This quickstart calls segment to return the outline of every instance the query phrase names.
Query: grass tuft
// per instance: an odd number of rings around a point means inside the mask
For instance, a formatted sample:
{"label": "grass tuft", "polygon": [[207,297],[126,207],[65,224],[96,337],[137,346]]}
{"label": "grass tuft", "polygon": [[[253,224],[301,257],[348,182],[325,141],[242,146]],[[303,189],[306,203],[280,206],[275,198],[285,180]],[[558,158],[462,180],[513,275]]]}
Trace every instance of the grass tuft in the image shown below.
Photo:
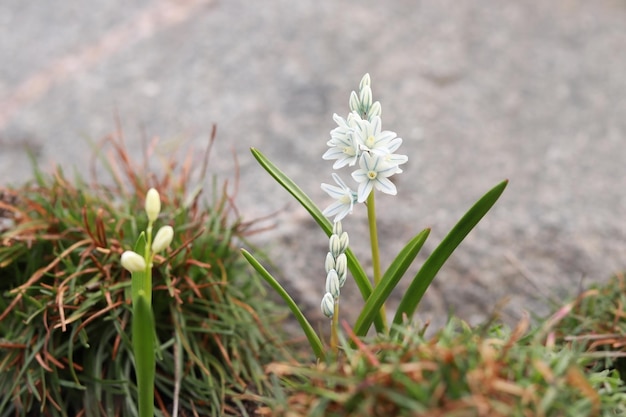
{"label": "grass tuft", "polygon": [[36,170],[36,180],[19,188],[0,191],[0,416],[137,416],[130,332],[130,275],[118,264],[121,253],[132,246],[139,230],[144,230],[143,199],[150,186],[159,189],[164,207],[158,225],[169,224],[176,230],[172,249],[155,259],[153,304],[159,345],[157,353],[156,401],[158,415],[249,415],[252,404],[269,389],[261,366],[278,355],[270,327],[277,316],[276,306],[266,300],[263,288],[242,260],[235,243],[244,239],[247,225],[239,221],[227,183],[211,182],[211,195],[204,199],[202,186],[193,186],[193,175],[200,174],[197,183],[203,183],[214,133],[202,162],[187,156],[180,165],[175,157],[165,158],[159,175],[146,172],[145,166],[131,161],[120,139],[110,138],[102,142],[99,150],[108,155],[102,161],[109,171],[112,185],[85,182],[80,176],[70,181],[60,167],[50,176]]}

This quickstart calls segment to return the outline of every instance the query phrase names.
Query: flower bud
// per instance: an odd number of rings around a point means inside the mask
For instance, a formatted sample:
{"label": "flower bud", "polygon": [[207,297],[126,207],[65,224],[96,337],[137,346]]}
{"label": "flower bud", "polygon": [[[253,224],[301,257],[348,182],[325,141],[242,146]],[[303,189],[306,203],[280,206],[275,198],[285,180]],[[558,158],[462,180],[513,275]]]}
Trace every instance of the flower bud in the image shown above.
{"label": "flower bud", "polygon": [[334,268],[337,273],[339,282],[339,286],[342,287],[345,283],[347,276],[347,257],[345,253],[341,253],[335,260],[335,268]]}
{"label": "flower bud", "polygon": [[157,190],[151,187],[146,194],[145,205],[145,210],[147,214],[148,218],[150,222],[154,222],[157,218],[160,212],[161,208],[161,203],[159,194]]}
{"label": "flower bud", "polygon": [[334,299],[338,298],[340,294],[340,289],[339,280],[337,272],[332,268],[327,275],[326,284],[325,288],[327,293],[330,293]]}
{"label": "flower bud", "polygon": [[344,253],[347,249],[349,244],[349,238],[347,232],[342,232],[339,238],[340,248],[340,253]]}
{"label": "flower bud", "polygon": [[379,101],[377,101],[373,103],[368,111],[368,119],[371,123],[373,117],[381,117],[382,111],[381,105]]}
{"label": "flower bud", "polygon": [[360,103],[357,94],[353,90],[350,97],[349,106],[351,110],[352,111],[359,112]]}
{"label": "flower bud", "polygon": [[329,250],[333,257],[337,257],[341,252],[341,245],[340,240],[338,235],[334,234],[330,236],[329,241]]}
{"label": "flower bud", "polygon": [[362,90],[365,86],[369,87],[371,83],[371,79],[369,73],[366,73],[362,78],[359,85],[359,89]]}
{"label": "flower bud", "polygon": [[157,253],[162,251],[170,245],[173,238],[173,234],[174,232],[172,226],[167,225],[160,228],[154,238],[152,245],[152,252]]}
{"label": "flower bud", "polygon": [[140,272],[146,270],[146,263],[144,258],[135,252],[131,251],[125,251],[121,256],[121,265],[126,269],[131,272]]}
{"label": "flower bud", "polygon": [[325,264],[325,269],[327,273],[332,269],[335,269],[335,260],[332,254],[333,253],[328,252],[326,257]]}
{"label": "flower bud", "polygon": [[370,87],[368,86],[364,86],[360,91],[359,98],[360,104],[363,111],[368,111],[372,104],[372,91]]}
{"label": "flower bud", "polygon": [[322,298],[321,307],[322,312],[326,317],[331,318],[333,317],[334,313],[334,303],[335,301],[333,297],[330,293],[326,293]]}
{"label": "flower bud", "polygon": [[[343,231],[342,225],[340,221],[336,221],[333,225],[333,234],[337,235],[341,235]],[[337,174],[332,174],[335,175]]]}

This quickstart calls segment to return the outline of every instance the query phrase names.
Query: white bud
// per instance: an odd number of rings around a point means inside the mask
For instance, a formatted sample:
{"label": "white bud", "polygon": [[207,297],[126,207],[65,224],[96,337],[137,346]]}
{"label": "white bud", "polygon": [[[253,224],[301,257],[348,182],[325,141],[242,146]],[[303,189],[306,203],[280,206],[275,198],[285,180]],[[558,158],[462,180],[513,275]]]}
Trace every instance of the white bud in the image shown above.
{"label": "white bud", "polygon": [[328,252],[325,261],[325,269],[327,273],[332,269],[335,269],[335,260],[332,254],[333,253]]}
{"label": "white bud", "polygon": [[327,275],[326,284],[325,288],[327,293],[329,293],[336,299],[340,296],[340,289],[339,280],[337,272],[332,268]]}
{"label": "white bud", "polygon": [[381,117],[382,112],[382,108],[381,107],[380,102],[377,101],[373,103],[368,111],[368,120],[371,122],[374,116],[375,117],[376,116]]}
{"label": "white bud", "polygon": [[366,73],[362,78],[360,82],[359,89],[361,90],[366,86],[370,87],[371,81],[369,73]]}
{"label": "white bud", "polygon": [[339,282],[339,286],[342,287],[345,283],[347,276],[347,257],[345,253],[341,253],[335,261],[335,268],[334,268],[337,273]]}
{"label": "white bud", "polygon": [[326,317],[331,318],[333,317],[334,313],[334,305],[335,301],[331,293],[327,293],[322,297],[321,308],[322,312]]}
{"label": "white bud", "polygon": [[329,241],[329,250],[333,257],[337,257],[341,252],[341,245],[340,240],[338,235],[334,234],[330,236]]}
{"label": "white bud", "polygon": [[[343,231],[341,221],[335,221],[333,225],[333,234],[337,235],[341,235]],[[332,174],[335,175],[337,174]]]}
{"label": "white bud", "polygon": [[349,238],[347,232],[342,232],[339,239],[340,245],[340,253],[344,253],[347,249],[349,244]]}
{"label": "white bud", "polygon": [[371,107],[372,103],[372,91],[370,87],[369,86],[365,86],[360,90],[359,99],[360,103],[363,110],[364,111],[368,111],[369,114],[369,108]]}
{"label": "white bud", "polygon": [[161,205],[160,196],[157,190],[151,187],[146,194],[145,205],[145,210],[147,214],[148,218],[150,222],[154,222],[157,218],[161,210]]}
{"label": "white bud", "polygon": [[355,112],[359,112],[359,110],[360,104],[359,99],[355,91],[352,91],[351,96],[350,94],[349,106],[351,110]]}
{"label": "white bud", "polygon": [[160,228],[154,238],[152,245],[152,252],[157,253],[162,251],[167,248],[171,244],[173,237],[174,232],[172,226],[167,225]]}
{"label": "white bud", "polygon": [[146,263],[144,258],[135,252],[131,251],[125,251],[121,256],[121,265],[126,269],[131,272],[138,272],[145,271],[146,267]]}

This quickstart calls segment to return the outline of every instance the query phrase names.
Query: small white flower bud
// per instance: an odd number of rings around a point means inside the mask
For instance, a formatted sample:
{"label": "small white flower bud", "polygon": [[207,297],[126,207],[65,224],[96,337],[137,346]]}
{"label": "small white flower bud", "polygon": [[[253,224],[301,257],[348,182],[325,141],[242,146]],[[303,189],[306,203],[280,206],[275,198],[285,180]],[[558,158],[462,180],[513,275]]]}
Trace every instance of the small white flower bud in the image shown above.
{"label": "small white flower bud", "polygon": [[157,219],[159,214],[161,210],[161,205],[160,196],[157,190],[152,188],[147,191],[145,202],[145,210],[147,214],[149,221],[153,222]]}
{"label": "small white flower bud", "polygon": [[347,232],[342,232],[339,239],[340,247],[340,253],[344,253],[347,249],[349,244],[349,238]]}
{"label": "small white flower bud", "polygon": [[329,293],[336,299],[340,296],[340,289],[339,280],[337,272],[332,268],[327,275],[326,284],[325,288],[327,293]]}
{"label": "small white flower bud", "polygon": [[345,253],[341,253],[335,261],[335,268],[334,268],[337,273],[339,282],[339,286],[342,287],[345,283],[347,276],[347,257]]}
{"label": "small white flower bud", "polygon": [[371,106],[368,112],[368,119],[371,123],[373,117],[381,117],[382,111],[382,109],[379,101],[375,101]]}
{"label": "small white flower bud", "polygon": [[173,236],[174,232],[172,226],[167,225],[160,228],[154,238],[152,245],[152,252],[157,253],[162,251],[168,247],[171,243]]}
{"label": "small white flower bud", "polygon": [[371,83],[371,79],[369,73],[367,73],[362,77],[359,87],[361,91],[365,86],[367,86],[369,87]]}
{"label": "small white flower bud", "polygon": [[131,272],[140,272],[146,270],[146,263],[144,258],[135,252],[131,251],[125,251],[121,256],[121,265],[126,269]]}
{"label": "small white flower bud", "polygon": [[342,226],[341,221],[335,221],[333,225],[333,234],[338,235],[338,236],[342,234],[343,230]]}
{"label": "small white flower bud", "polygon": [[334,311],[334,303],[335,301],[331,293],[327,293],[322,297],[321,308],[322,312],[326,317],[331,318],[333,317]]}
{"label": "small white flower bud", "polygon": [[350,97],[349,106],[351,110],[352,111],[359,112],[360,103],[357,94],[353,90]]}
{"label": "small white flower bud", "polygon": [[335,269],[335,260],[332,254],[333,253],[328,252],[325,261],[325,269],[327,273],[332,269]]}
{"label": "small white flower bud", "polygon": [[360,103],[363,110],[368,112],[369,114],[369,108],[371,107],[372,103],[372,91],[370,87],[369,86],[365,86],[360,90],[359,99]]}
{"label": "small white flower bud", "polygon": [[338,235],[334,234],[330,236],[329,241],[329,250],[332,255],[335,259],[338,255],[342,253],[341,250],[341,243]]}

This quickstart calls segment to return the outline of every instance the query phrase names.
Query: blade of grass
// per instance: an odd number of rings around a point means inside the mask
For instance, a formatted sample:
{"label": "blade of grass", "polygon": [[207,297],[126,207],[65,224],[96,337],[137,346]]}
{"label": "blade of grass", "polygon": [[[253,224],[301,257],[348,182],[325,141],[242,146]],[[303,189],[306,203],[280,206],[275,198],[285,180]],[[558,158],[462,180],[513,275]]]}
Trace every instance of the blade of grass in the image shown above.
{"label": "blade of grass", "polygon": [[[411,317],[422,298],[425,292],[437,273],[456,248],[496,202],[508,184],[508,180],[505,180],[494,187],[475,203],[453,228],[428,258],[416,275],[401,300],[397,311],[393,320],[393,324],[401,324],[404,316]],[[392,327],[391,334],[396,334],[396,332]]]}
{"label": "blade of grass", "polygon": [[325,358],[324,349],[322,343],[313,328],[295,302],[280,284],[251,254],[244,249],[240,249],[243,255],[251,265],[265,280],[283,299],[286,303],[303,330],[316,356],[321,359]]}
{"label": "blade of grass", "polygon": [[368,299],[354,325],[354,333],[359,337],[365,336],[369,329],[375,316],[387,299],[417,255],[425,242],[430,232],[430,229],[425,229],[418,234],[402,249],[384,274],[379,284],[374,290]]}
{"label": "blade of grass", "polygon": [[[251,147],[251,152],[260,165],[309,212],[312,217],[329,237],[332,233],[332,224],[322,213],[315,203],[285,174],[270,161],[257,149]],[[370,297],[373,287],[361,265],[352,251],[349,249],[345,252],[348,260],[348,267],[361,293],[364,302]],[[383,331],[385,326],[379,313],[374,320],[377,331]]]}

